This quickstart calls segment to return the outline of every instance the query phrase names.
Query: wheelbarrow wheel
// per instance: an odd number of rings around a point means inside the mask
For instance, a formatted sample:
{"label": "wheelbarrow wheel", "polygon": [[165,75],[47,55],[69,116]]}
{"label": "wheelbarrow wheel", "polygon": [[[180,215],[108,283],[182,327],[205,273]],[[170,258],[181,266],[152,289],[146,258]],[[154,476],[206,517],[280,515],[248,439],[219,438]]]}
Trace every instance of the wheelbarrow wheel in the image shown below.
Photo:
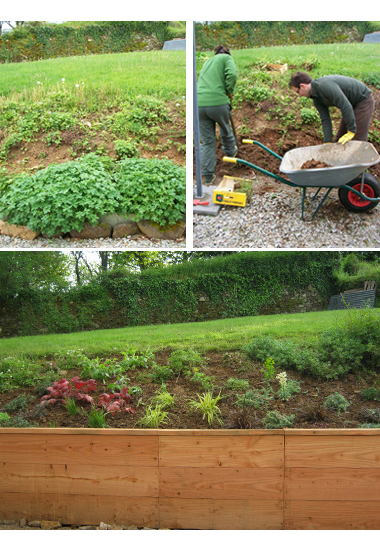
{"label": "wheelbarrow wheel", "polygon": [[[359,196],[345,188],[339,188],[338,192],[339,198],[343,206],[348,210],[354,212],[365,212],[371,210],[377,206],[378,202],[373,202],[360,198]],[[380,197],[380,185],[377,179],[372,174],[365,173],[362,193],[369,198],[375,198]],[[362,176],[359,176],[347,184],[347,185],[360,192],[361,192]]]}

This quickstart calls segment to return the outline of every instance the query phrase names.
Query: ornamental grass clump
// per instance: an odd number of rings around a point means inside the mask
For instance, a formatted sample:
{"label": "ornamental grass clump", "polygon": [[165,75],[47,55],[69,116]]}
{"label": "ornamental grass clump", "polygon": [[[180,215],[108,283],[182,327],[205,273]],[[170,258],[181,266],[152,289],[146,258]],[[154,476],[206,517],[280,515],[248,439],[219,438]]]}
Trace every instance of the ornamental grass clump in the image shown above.
{"label": "ornamental grass clump", "polygon": [[220,393],[215,397],[212,396],[211,392],[205,392],[202,396],[197,393],[198,401],[194,400],[190,400],[189,404],[191,408],[198,410],[203,414],[203,419],[207,419],[208,424],[211,426],[215,418],[221,426],[224,422],[218,417],[221,413],[220,408],[216,405],[222,398]]}

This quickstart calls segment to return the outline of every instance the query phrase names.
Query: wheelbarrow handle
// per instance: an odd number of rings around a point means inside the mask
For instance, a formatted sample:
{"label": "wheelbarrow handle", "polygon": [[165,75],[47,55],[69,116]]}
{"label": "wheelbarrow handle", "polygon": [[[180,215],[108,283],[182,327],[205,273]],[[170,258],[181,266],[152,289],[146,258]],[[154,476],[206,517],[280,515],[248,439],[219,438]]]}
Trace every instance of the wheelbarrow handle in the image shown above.
{"label": "wheelbarrow handle", "polygon": [[238,159],[234,157],[230,157],[224,156],[223,159],[224,162],[237,163]]}

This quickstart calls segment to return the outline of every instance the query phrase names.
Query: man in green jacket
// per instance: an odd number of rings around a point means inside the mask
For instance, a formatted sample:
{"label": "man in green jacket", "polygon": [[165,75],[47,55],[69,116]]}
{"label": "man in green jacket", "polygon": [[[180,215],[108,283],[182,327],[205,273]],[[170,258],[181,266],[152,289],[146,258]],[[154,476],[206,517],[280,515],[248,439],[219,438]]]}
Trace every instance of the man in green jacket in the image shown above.
{"label": "man in green jacket", "polygon": [[342,117],[335,141],[343,144],[353,139],[360,141],[367,141],[369,128],[374,110],[374,100],[370,89],[354,78],[337,75],[325,76],[314,80],[306,73],[298,72],[292,75],[289,85],[301,96],[311,98],[320,115],[325,143],[332,142],[333,138],[332,125],[329,110],[329,106],[334,106],[341,110]]}
{"label": "man in green jacket", "polygon": [[215,180],[216,155],[216,141],[215,132],[217,123],[219,126],[221,143],[224,154],[232,157],[237,154],[236,142],[230,124],[230,97],[232,96],[237,79],[236,66],[227,47],[216,46],[214,50],[216,55],[205,63],[199,74],[197,90],[198,100],[199,124],[201,143],[201,156],[202,174],[204,178],[204,183],[209,184]]}

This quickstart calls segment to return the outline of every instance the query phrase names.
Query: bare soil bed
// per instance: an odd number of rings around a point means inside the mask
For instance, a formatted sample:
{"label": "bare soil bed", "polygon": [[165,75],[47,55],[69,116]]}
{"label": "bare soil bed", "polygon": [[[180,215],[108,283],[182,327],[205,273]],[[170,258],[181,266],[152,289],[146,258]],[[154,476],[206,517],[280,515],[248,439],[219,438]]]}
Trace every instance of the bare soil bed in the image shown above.
{"label": "bare soil bed", "polygon": [[[230,378],[247,380],[250,390],[260,390],[269,386],[262,371],[263,365],[250,360],[240,353],[219,353],[213,352],[204,356],[205,360],[199,371],[215,379],[214,396],[220,392],[223,397],[219,402],[222,424],[215,420],[210,427],[202,414],[190,407],[189,400],[197,399],[197,394],[203,394],[205,390],[199,384],[182,375],[165,382],[167,391],[176,397],[174,407],[168,410],[167,423],[160,428],[182,429],[227,428],[233,429],[264,428],[263,420],[268,411],[276,411],[283,415],[294,415],[293,428],[355,428],[370,421],[375,416],[380,414],[376,401],[364,401],[361,397],[362,390],[375,385],[374,374],[364,372],[359,375],[348,375],[345,379],[325,381],[314,379],[291,370],[287,371],[288,378],[298,381],[301,385],[301,391],[291,396],[288,401],[283,401],[276,396],[279,386],[278,379],[270,381],[272,399],[264,407],[257,409],[251,406],[241,407],[236,404],[238,397],[244,395],[247,389],[237,391],[229,388],[225,385]],[[40,406],[41,395],[37,395],[36,388],[18,388],[17,390],[0,394],[0,411],[9,402],[22,394],[31,395],[31,401],[25,410],[21,413],[23,418],[41,427],[88,427],[88,419],[84,413],[71,417],[63,404]],[[128,370],[128,387],[139,386],[143,392],[139,395],[132,394],[129,406],[134,408],[135,413],[118,412],[107,414],[107,426],[111,428],[142,428],[137,423],[142,417],[153,396],[161,389],[161,384],[150,381],[149,368],[139,368]],[[324,407],[325,398],[337,392],[344,396],[349,403],[348,411],[339,413]],[[54,359],[49,358],[51,368],[56,370],[56,381],[65,378],[70,381],[75,375],[86,381],[79,369],[63,370],[61,366],[54,366]],[[155,355],[155,360],[158,365],[167,365],[171,350],[165,350]],[[110,391],[105,384],[97,380],[95,393],[90,393],[96,403],[100,394]],[[87,403],[79,405],[84,411],[89,412],[91,405]],[[12,412],[9,416],[14,417],[21,412]]]}

